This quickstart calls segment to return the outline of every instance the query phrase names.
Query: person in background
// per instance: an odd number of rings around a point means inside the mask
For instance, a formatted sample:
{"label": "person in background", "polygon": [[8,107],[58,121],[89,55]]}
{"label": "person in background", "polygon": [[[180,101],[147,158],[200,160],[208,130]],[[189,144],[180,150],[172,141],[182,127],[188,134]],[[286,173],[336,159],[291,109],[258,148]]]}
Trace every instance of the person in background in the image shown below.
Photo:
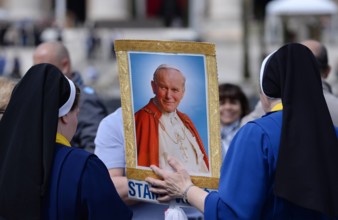
{"label": "person in background", "polygon": [[16,84],[16,82],[6,77],[0,76],[0,121],[7,107],[12,91]]}
{"label": "person in background", "polygon": [[260,74],[260,98],[264,109],[269,112],[261,118],[248,123],[239,130],[232,141],[222,166],[218,191],[208,193],[193,184],[187,172],[181,164],[173,158],[169,158],[168,163],[177,171],[172,173],[152,165],[153,170],[161,179],[147,177],[146,181],[153,186],[149,191],[159,194],[159,201],[167,201],[174,198],[183,198],[203,212],[206,219],[226,219],[275,220],[294,219],[321,220],[338,218],[338,159],[338,128],[334,127],[323,95],[319,70],[316,60],[312,53],[306,46],[296,43],[291,43],[283,46],[265,58],[262,64]]}
{"label": "person in background", "polygon": [[[5,55],[0,53],[0,76],[6,75],[5,74],[5,69],[8,62],[7,63],[7,59]],[[0,28],[1,29],[1,26]],[[1,33],[1,30],[0,31]],[[0,35],[1,37],[1,34]]]}
{"label": "person in background", "polygon": [[[122,199],[133,211],[133,220],[163,219],[165,211],[168,209],[168,205],[155,204],[144,202],[139,202],[128,198],[128,181],[125,172],[126,163],[125,158],[125,147],[123,121],[122,109],[121,107],[103,119],[100,123],[95,140],[95,154],[101,159],[108,169],[117,191]],[[182,207],[189,220],[198,220],[202,219],[202,214],[196,209],[192,207]]]}
{"label": "person in background", "polygon": [[84,85],[81,76],[78,72],[73,72],[71,66],[71,61],[68,50],[61,42],[53,41],[49,41],[41,44],[36,48],[33,54],[33,64],[45,63],[49,63],[54,65],[60,69],[62,73],[70,79],[81,89],[80,110],[78,128],[76,133],[72,141],[72,146],[75,147],[82,148],[90,152],[93,152],[95,147],[94,140],[96,136],[97,129],[100,122],[108,113],[105,106],[96,94],[94,89],[88,86]]}
{"label": "person in background", "polygon": [[21,74],[21,62],[19,57],[17,56],[16,55],[13,59],[13,65],[12,70],[10,74],[10,77],[14,79],[20,79],[22,77]]}
{"label": "person in background", "polygon": [[74,83],[63,75],[58,68],[50,64],[39,64],[30,68],[14,89],[6,111],[0,123],[0,137],[1,141],[0,150],[0,219],[94,219],[132,219],[132,213],[119,197],[107,170],[103,163],[94,155],[81,149],[71,147],[70,142],[76,130],[79,107],[80,90]]}
{"label": "person in background", "polygon": [[262,104],[260,100],[258,100],[253,110],[248,114],[242,118],[240,125],[240,127],[244,126],[247,123],[253,120],[257,119],[261,117],[266,113],[263,109],[263,108]]}
{"label": "person in background", "polygon": [[[328,61],[328,55],[326,47],[321,43],[315,40],[305,40],[300,43],[304,45],[309,48],[314,55],[316,59],[322,81],[322,86],[325,99],[333,122],[335,126],[338,126],[338,97],[333,94],[330,84],[326,81],[331,71],[331,67]],[[262,104],[258,101],[253,111],[242,119],[241,126],[245,125],[249,121],[259,118],[266,113],[262,109]]]}
{"label": "person in background", "polygon": [[333,94],[332,91],[331,85],[326,81],[331,71],[331,67],[329,63],[328,55],[326,47],[321,43],[315,40],[305,40],[300,43],[304,45],[310,49],[316,58],[319,68],[322,81],[322,86],[325,99],[331,116],[333,122],[335,126],[338,126],[338,97]]}
{"label": "person in background", "polygon": [[240,123],[242,118],[249,113],[249,104],[248,100],[246,96],[240,87],[236,85],[228,83],[223,84],[219,85],[219,92],[220,114],[221,134],[222,154],[224,159],[230,143],[234,136],[240,128]]}

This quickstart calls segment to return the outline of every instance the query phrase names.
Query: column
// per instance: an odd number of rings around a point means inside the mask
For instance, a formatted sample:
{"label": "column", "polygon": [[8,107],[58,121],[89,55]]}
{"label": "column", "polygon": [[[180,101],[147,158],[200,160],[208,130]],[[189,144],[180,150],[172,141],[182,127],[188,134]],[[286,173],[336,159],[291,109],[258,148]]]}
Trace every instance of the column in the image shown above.
{"label": "column", "polygon": [[11,20],[21,20],[25,19],[36,20],[40,19],[45,18],[49,15],[50,15],[49,7],[52,1],[44,0],[3,0],[3,5],[4,9],[8,10],[9,15]]}
{"label": "column", "polygon": [[131,16],[130,17],[129,1],[125,0],[88,0],[87,5],[87,18],[89,21],[106,20],[124,20],[130,18]]}

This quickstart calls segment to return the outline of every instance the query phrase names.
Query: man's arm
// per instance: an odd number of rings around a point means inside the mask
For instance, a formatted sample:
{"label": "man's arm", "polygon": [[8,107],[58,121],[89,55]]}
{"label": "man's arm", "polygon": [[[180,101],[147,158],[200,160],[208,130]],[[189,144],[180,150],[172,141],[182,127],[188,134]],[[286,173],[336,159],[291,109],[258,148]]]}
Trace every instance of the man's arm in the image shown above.
{"label": "man's arm", "polygon": [[96,148],[95,149],[95,154],[101,159],[108,169],[111,178],[119,195],[126,204],[130,205],[136,203],[128,198],[128,183],[127,179],[124,175],[125,160],[124,139],[122,112],[121,107],[113,113],[103,119],[100,123],[95,141]]}
{"label": "man's arm", "polygon": [[137,201],[135,200],[130,199],[128,196],[128,181],[126,177],[124,175],[124,168],[112,168],[114,169],[109,169],[109,173],[111,178],[120,197],[127,205],[132,205],[137,203]]}

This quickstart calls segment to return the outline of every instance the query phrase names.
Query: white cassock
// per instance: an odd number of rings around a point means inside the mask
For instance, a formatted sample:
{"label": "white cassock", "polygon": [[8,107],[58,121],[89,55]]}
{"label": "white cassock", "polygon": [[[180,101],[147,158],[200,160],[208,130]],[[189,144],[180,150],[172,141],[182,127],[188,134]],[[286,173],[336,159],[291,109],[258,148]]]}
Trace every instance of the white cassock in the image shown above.
{"label": "white cassock", "polygon": [[197,142],[195,137],[191,133],[189,129],[185,127],[185,126],[175,111],[171,113],[163,113],[160,119],[159,128],[159,167],[168,170],[173,170],[170,166],[167,161],[167,157],[170,156],[181,162],[190,175],[205,175],[209,173],[208,169],[203,159],[203,155]]}

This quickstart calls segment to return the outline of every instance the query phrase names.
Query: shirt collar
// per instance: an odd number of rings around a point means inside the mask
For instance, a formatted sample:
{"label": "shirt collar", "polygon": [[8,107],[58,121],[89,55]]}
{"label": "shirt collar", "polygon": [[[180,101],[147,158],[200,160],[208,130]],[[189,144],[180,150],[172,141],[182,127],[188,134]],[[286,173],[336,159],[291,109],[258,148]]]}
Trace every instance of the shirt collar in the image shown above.
{"label": "shirt collar", "polygon": [[273,107],[271,110],[271,112],[279,111],[283,109],[283,107],[282,103],[279,103],[274,106]]}
{"label": "shirt collar", "polygon": [[62,134],[58,133],[56,135],[56,143],[58,143],[66,146],[71,147],[70,143],[69,142]]}
{"label": "shirt collar", "polygon": [[232,123],[228,125],[226,125],[222,127],[221,128],[221,133],[228,133],[234,130],[238,130],[237,129],[240,125],[240,119],[237,120]]}

